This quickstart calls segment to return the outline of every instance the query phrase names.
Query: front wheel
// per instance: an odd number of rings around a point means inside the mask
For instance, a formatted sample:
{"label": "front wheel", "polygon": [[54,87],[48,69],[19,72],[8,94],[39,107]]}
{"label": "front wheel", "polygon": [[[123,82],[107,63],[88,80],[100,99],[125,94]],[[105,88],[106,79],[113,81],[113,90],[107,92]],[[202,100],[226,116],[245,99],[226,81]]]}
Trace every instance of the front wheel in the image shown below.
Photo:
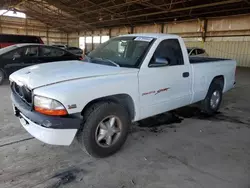
{"label": "front wheel", "polygon": [[79,131],[77,135],[77,139],[82,149],[92,156],[97,157],[106,157],[111,155],[118,151],[122,147],[126,140],[128,133],[130,122],[129,116],[127,111],[121,105],[111,102],[100,102],[102,103],[97,103],[92,106],[84,113],[84,117],[83,128]]}
{"label": "front wheel", "polygon": [[203,112],[204,112],[209,115],[212,115],[218,111],[221,104],[222,98],[222,88],[221,84],[214,82],[210,85],[206,98],[202,101],[202,108]]}

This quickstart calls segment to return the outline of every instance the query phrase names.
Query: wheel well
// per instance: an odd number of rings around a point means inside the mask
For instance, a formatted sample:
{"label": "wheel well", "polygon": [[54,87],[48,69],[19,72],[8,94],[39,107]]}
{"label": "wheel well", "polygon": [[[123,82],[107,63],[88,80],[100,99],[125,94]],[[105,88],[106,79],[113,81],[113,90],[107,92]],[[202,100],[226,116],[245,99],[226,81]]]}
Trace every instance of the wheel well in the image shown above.
{"label": "wheel well", "polygon": [[211,83],[210,85],[215,82],[215,83],[220,84],[221,88],[224,89],[224,86],[225,80],[223,75],[221,75],[214,77],[214,78]]}
{"label": "wheel well", "polygon": [[135,112],[134,103],[131,97],[127,94],[118,94],[116,95],[108,96],[96,99],[93,100],[88,103],[84,108],[81,113],[81,115],[85,115],[84,114],[88,108],[92,106],[94,104],[100,102],[114,102],[121,105],[125,107],[128,112],[131,119],[132,120],[133,120],[135,116]]}

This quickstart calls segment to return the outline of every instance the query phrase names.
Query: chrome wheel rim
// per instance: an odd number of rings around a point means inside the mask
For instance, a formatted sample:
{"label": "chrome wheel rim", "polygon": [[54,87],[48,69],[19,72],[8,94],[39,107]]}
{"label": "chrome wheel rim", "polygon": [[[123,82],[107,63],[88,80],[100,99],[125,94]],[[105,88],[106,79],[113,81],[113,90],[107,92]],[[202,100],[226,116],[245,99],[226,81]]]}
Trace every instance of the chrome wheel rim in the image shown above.
{"label": "chrome wheel rim", "polygon": [[121,120],[117,117],[112,115],[105,118],[98,124],[95,134],[95,139],[97,144],[102,147],[109,147],[115,144],[119,139],[121,134],[122,126]]}
{"label": "chrome wheel rim", "polygon": [[216,91],[213,92],[210,102],[211,107],[214,109],[217,107],[220,101],[221,96],[220,98],[220,92],[216,90]]}

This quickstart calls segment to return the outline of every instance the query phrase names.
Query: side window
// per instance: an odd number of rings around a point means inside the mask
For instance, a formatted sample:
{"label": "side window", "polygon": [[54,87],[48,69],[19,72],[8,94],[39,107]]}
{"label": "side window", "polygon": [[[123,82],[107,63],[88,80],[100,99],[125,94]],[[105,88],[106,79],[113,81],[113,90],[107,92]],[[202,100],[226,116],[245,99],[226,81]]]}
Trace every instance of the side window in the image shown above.
{"label": "side window", "polygon": [[75,47],[70,47],[66,49],[70,50],[79,50],[79,48]]}
{"label": "side window", "polygon": [[206,52],[202,49],[197,49],[197,55],[202,54],[204,54]]}
{"label": "side window", "polygon": [[25,47],[14,50],[10,52],[5,55],[3,55],[3,58],[7,59],[11,59],[13,60],[21,58],[38,57],[39,47],[37,46],[28,46],[30,47]]}
{"label": "side window", "polygon": [[23,48],[23,57],[38,57],[39,47],[37,46],[29,46],[31,47],[27,47]]}
{"label": "side window", "polygon": [[194,56],[198,53],[196,53],[196,49],[193,49],[190,55],[190,56]]}
{"label": "side window", "polygon": [[60,57],[65,55],[66,53],[65,51],[57,48],[46,47],[42,47],[41,50],[41,56],[46,57]]}
{"label": "side window", "polygon": [[21,48],[14,50],[4,55],[3,56],[4,59],[13,60],[21,58],[23,55],[23,49]]}
{"label": "side window", "polygon": [[163,41],[162,41],[157,48],[154,54],[153,58],[164,58],[167,60],[168,60],[170,66],[181,65],[185,64],[184,63],[182,51],[178,40],[176,39],[168,39]]}

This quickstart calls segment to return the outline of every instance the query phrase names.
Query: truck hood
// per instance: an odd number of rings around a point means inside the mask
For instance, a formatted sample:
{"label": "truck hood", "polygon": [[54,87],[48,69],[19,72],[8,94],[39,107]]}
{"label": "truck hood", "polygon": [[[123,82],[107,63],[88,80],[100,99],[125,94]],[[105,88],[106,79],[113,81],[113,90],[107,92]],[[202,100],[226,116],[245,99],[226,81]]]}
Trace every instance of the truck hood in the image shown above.
{"label": "truck hood", "polygon": [[81,61],[62,61],[60,62],[47,63],[38,65],[31,66],[17,71],[10,75],[10,80],[15,82],[19,85],[24,85],[31,89],[48,85],[54,84],[60,82],[68,81],[76,79],[82,79],[86,78],[103,76],[121,74],[133,73],[137,73],[139,69],[131,68],[126,68],[110,66],[90,63],[85,62]]}

